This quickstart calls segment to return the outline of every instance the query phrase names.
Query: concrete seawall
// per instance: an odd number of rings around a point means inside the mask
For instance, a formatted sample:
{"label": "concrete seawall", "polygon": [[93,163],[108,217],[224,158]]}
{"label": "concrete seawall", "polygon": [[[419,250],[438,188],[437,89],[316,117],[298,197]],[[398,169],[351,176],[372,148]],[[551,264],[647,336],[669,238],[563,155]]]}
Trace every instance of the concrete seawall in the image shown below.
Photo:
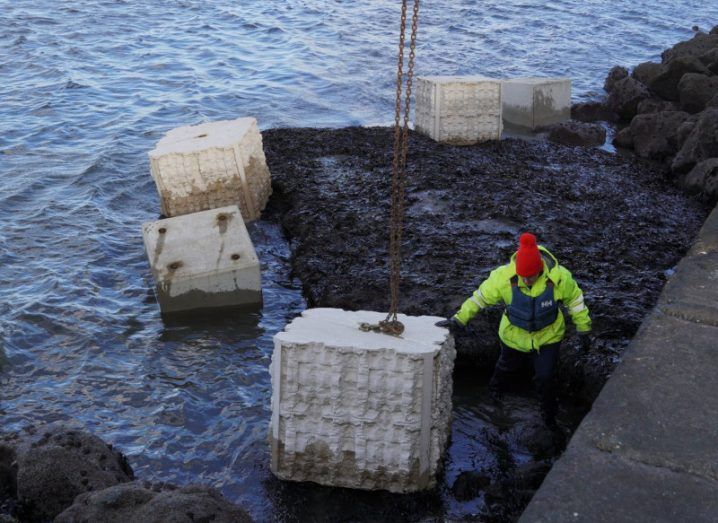
{"label": "concrete seawall", "polygon": [[575,433],[564,455],[558,460],[520,518],[520,522],[584,522],[629,521],[633,522],[718,521],[718,210],[717,206],[706,221],[695,244],[682,260],[663,291],[656,307],[643,323],[621,362]]}

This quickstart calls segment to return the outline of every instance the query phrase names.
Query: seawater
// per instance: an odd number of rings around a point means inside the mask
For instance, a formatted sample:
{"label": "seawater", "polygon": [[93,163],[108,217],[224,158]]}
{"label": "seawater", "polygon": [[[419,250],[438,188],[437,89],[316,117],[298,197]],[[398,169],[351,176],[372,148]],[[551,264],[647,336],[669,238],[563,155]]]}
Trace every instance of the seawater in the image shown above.
{"label": "seawater", "polygon": [[[298,282],[290,276],[289,251],[276,225],[262,221],[249,227],[263,266],[265,305],[260,313],[210,316],[191,322],[162,322],[153,293],[153,283],[141,240],[140,223],[158,218],[159,204],[145,155],[167,130],[182,125],[249,115],[257,117],[260,127],[368,125],[392,121],[400,2],[396,1],[251,0],[242,2],[174,0],[61,2],[0,0],[0,426],[5,432],[52,421],[70,421],[119,446],[141,479],[209,483],[248,508],[256,519],[301,519],[303,515],[322,513],[299,504],[331,504],[331,494],[319,488],[291,492],[270,477],[266,437],[271,387],[267,369],[272,350],[272,336],[305,307]],[[597,98],[609,67],[659,59],[662,49],[691,36],[694,24],[705,30],[718,22],[715,5],[704,1],[583,1],[422,1],[415,74],[456,74],[568,76],[574,79],[574,101]],[[493,464],[470,461],[483,455],[479,433],[492,430],[488,414],[472,404],[472,380],[463,380],[456,395],[454,438],[439,499],[413,515],[470,516],[480,509],[480,502],[458,503],[446,489],[460,471]],[[355,514],[324,512],[325,517],[361,517],[377,508],[368,497],[341,506],[355,506]]]}

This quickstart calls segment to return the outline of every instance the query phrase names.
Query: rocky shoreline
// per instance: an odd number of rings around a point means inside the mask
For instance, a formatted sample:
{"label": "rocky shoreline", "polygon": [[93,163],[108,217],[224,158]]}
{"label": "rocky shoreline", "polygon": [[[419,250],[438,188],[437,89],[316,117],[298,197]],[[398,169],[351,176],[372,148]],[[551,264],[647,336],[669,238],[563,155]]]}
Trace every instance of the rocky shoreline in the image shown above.
{"label": "rocky shoreline", "polygon": [[582,121],[606,120],[618,123],[620,128],[612,142],[618,147],[632,149],[638,157],[657,161],[666,166],[669,177],[688,191],[711,203],[718,201],[718,25],[708,33],[698,31],[692,39],[677,44],[662,53],[661,62],[646,62],[636,65],[630,72],[626,67],[615,66],[608,74],[604,86],[608,100],[574,106],[571,116]]}
{"label": "rocky shoreline", "polygon": [[154,484],[137,480],[127,458],[119,451],[95,436],[85,432],[58,424],[29,429],[22,433],[0,435],[0,522],[4,521],[63,522],[96,521],[123,523],[129,521],[157,522],[178,521],[250,522],[251,518],[239,507],[226,501],[217,490],[206,486],[189,486],[179,487],[168,484]]}
{"label": "rocky shoreline", "polygon": [[[595,342],[589,355],[578,355],[573,332],[564,344],[559,371],[563,401],[587,410],[637,329],[654,304],[673,267],[692,242],[718,193],[718,26],[664,52],[661,64],[643,63],[632,70],[613,68],[606,81],[607,100],[573,106],[574,121],[549,130],[549,139],[565,145],[512,139],[468,147],[443,146],[412,132],[410,138],[400,311],[410,314],[450,315],[493,268],[509,259],[520,231],[531,230],[571,269],[584,290],[594,320]],[[387,242],[392,133],[390,128],[352,128],[340,129],[277,129],[264,132],[264,144],[275,190],[264,218],[280,222],[290,243],[293,270],[310,305],[385,311],[388,305]],[[125,456],[95,436],[59,424],[0,436],[0,521],[251,521],[246,512],[210,487],[154,484],[137,480]],[[456,499],[463,500],[484,496],[486,521],[516,520],[563,447],[531,417],[512,432],[494,437],[526,439],[534,459],[500,471],[475,471],[462,474],[451,488]],[[457,340],[460,371],[485,381],[497,355],[498,309],[479,316]],[[574,145],[601,145],[601,126],[577,122],[607,122],[620,126],[613,143],[635,150],[635,158]],[[576,425],[564,420],[564,428],[570,432]],[[388,508],[387,519],[399,517]]]}

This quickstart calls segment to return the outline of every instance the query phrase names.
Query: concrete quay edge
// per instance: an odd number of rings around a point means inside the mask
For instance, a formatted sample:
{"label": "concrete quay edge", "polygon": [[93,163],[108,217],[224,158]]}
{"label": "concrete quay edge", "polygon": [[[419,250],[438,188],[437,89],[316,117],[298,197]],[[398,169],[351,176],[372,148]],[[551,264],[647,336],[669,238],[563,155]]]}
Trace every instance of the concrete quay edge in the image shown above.
{"label": "concrete quay edge", "polygon": [[543,522],[713,522],[718,521],[718,349],[718,205],[706,220],[694,244],[679,264],[663,291],[656,306],[643,323],[624,356],[572,438],[564,454],[554,465],[519,520],[523,523]]}

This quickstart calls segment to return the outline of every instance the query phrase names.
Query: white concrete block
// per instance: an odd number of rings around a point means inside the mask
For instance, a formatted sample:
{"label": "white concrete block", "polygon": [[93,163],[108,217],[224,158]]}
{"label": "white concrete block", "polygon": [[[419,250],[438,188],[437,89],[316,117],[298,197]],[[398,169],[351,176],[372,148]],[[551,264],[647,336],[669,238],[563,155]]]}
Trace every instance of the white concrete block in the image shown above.
{"label": "white concrete block", "polygon": [[283,479],[362,489],[382,489],[394,492],[409,492],[431,488],[435,485],[437,472],[441,469],[450,429],[453,362],[455,358],[454,342],[448,330],[433,325],[442,318],[398,316],[406,328],[401,338],[372,332],[363,332],[357,327],[363,322],[374,324],[385,318],[386,314],[365,311],[349,312],[338,309],[319,308],[307,310],[273,338],[275,345],[270,371],[272,378],[272,416],[270,424],[271,471]]}
{"label": "white concrete block", "polygon": [[262,304],[260,264],[238,207],[233,205],[212,210],[195,213],[143,224],[144,243],[156,284],[156,293],[162,312],[173,312],[194,309],[226,306]]}
{"label": "white concrete block", "polygon": [[534,130],[540,127],[568,120],[570,119],[571,103],[571,78],[542,78],[530,77],[505,80],[503,84],[503,115],[504,121],[507,125]]}
{"label": "white concrete block", "polygon": [[238,205],[245,221],[258,219],[271,193],[271,180],[262,146],[262,138],[254,118],[241,118],[236,120],[211,122],[193,126],[185,126],[169,131],[149,154],[152,175],[158,189],[163,214],[169,217],[232,205]]}
{"label": "white concrete block", "polygon": [[484,141],[500,139],[502,130],[502,104],[501,81],[480,76],[433,76],[429,77],[417,77],[415,93],[415,130],[439,142],[463,145]]}

